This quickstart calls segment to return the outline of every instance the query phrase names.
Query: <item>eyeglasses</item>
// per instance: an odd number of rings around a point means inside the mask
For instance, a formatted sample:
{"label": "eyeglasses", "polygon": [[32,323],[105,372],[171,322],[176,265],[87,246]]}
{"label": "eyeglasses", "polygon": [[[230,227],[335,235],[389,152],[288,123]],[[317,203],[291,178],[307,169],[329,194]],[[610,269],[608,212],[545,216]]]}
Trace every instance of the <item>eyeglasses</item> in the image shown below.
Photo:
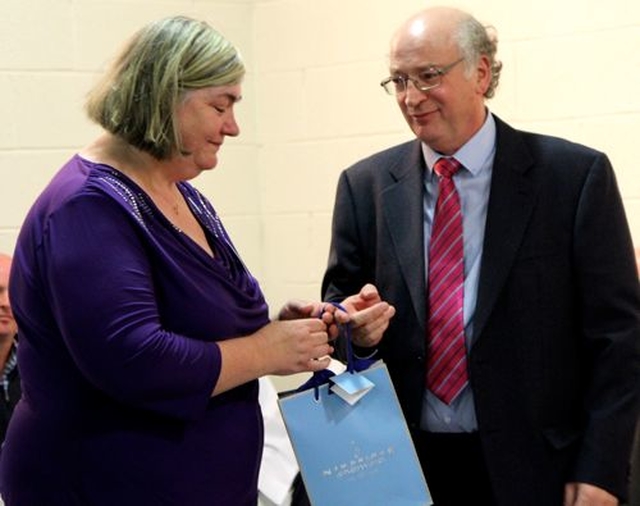
{"label": "eyeglasses", "polygon": [[426,92],[440,85],[442,80],[441,78],[465,58],[461,58],[452,63],[440,68],[436,67],[430,67],[422,71],[416,77],[401,75],[391,76],[384,79],[380,84],[389,95],[397,95],[406,92],[410,80],[416,89],[422,92]]}

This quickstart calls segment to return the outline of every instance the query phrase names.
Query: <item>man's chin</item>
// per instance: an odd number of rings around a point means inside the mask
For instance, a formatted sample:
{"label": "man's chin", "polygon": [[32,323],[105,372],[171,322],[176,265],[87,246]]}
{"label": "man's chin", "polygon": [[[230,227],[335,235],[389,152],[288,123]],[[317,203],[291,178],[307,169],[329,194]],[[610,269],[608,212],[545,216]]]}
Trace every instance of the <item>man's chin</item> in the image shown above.
{"label": "man's chin", "polygon": [[5,339],[3,338],[8,337],[12,338],[16,335],[17,331],[17,328],[13,325],[0,323],[0,339]]}

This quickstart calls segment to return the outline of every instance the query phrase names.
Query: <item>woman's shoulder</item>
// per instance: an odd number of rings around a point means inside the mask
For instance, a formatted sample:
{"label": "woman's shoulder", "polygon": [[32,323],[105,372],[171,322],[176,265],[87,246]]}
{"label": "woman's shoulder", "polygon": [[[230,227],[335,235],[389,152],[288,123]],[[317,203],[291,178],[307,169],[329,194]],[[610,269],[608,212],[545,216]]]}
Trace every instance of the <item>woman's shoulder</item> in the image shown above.
{"label": "woman's shoulder", "polygon": [[147,205],[142,192],[136,185],[110,166],[91,161],[76,153],[61,167],[33,204],[29,217],[46,224],[56,215],[65,214],[64,210],[73,207],[74,211],[85,209],[89,212],[95,212],[96,207],[107,213],[109,209],[122,208],[139,223],[144,224],[143,214]]}

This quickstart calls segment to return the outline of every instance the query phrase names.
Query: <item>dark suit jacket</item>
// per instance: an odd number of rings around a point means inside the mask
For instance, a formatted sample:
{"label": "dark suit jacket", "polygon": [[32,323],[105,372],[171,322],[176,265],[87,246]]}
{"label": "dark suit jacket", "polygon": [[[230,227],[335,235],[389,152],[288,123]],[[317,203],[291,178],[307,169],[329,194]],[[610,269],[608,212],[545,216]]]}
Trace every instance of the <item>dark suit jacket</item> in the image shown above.
{"label": "dark suit jacket", "polygon": [[[475,343],[470,351],[469,376],[474,395],[480,435],[494,489],[501,506],[561,506],[564,482],[576,480],[597,485],[623,498],[626,494],[629,454],[636,417],[640,363],[640,292],[629,230],[612,168],[604,153],[556,138],[517,131],[497,119],[497,140],[474,325]],[[419,141],[415,140],[392,148],[361,161],[343,172],[339,181],[333,219],[333,233],[328,268],[322,285],[325,300],[340,300],[370,282],[377,286],[383,298],[398,310],[378,349],[388,366],[411,430],[418,430],[425,385],[426,348],[425,343],[426,293],[423,230],[423,173],[425,169]]]}

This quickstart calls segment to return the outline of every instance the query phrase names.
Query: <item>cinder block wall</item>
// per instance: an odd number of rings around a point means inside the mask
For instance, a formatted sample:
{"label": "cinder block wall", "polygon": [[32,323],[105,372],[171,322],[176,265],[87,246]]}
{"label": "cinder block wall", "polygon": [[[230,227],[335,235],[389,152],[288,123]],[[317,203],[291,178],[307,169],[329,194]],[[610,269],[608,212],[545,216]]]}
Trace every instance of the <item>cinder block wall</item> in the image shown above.
{"label": "cinder block wall", "polygon": [[[377,85],[386,74],[388,40],[395,27],[412,12],[432,3],[418,0],[1,0],[0,5],[0,200],[0,250],[12,251],[21,220],[35,197],[64,160],[99,131],[84,118],[82,103],[89,86],[123,40],[146,21],[170,14],[182,13],[207,19],[241,48],[250,70],[238,112],[242,135],[225,143],[218,168],[193,181],[212,199],[251,270],[258,276],[274,311],[289,297],[317,298],[327,255],[334,190],[339,171],[360,157],[412,137],[393,101]],[[472,0],[457,3],[497,29],[504,70],[496,98],[488,103],[494,112],[517,127],[564,136],[606,151],[614,163],[636,243],[640,245],[640,168],[634,157],[640,121],[640,3],[623,0],[542,0],[533,3],[522,0]]]}

